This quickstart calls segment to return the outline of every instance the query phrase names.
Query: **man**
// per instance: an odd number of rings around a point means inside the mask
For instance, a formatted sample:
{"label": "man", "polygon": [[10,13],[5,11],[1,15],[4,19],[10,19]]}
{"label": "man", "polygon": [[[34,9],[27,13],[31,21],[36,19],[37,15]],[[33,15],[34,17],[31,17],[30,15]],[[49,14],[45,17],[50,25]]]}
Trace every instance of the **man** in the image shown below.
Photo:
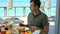
{"label": "man", "polygon": [[42,13],[39,9],[41,4],[40,0],[30,0],[30,7],[31,11],[28,16],[28,24],[30,27],[32,31],[33,32],[37,30],[41,30],[40,34],[48,34],[49,27],[48,18],[46,15],[47,14]]}

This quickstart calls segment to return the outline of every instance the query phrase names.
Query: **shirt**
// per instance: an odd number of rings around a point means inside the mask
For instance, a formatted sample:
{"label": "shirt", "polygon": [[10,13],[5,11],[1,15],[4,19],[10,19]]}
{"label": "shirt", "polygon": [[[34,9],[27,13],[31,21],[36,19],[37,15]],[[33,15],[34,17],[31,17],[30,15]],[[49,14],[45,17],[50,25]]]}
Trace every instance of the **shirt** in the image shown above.
{"label": "shirt", "polygon": [[32,13],[33,12],[29,13],[28,18],[28,26],[37,26],[41,28],[43,28],[45,26],[49,25],[48,20],[48,19],[47,15],[43,13],[40,11],[39,12],[36,16]]}

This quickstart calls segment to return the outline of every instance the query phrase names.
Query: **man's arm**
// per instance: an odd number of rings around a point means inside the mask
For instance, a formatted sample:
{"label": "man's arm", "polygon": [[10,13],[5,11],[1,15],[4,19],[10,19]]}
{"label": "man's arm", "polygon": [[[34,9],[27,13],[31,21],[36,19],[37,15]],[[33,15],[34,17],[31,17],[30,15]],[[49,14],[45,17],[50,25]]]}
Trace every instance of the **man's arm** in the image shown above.
{"label": "man's arm", "polygon": [[44,34],[42,33],[47,34],[48,34],[49,30],[49,26],[45,26],[43,30],[42,28],[40,34]]}
{"label": "man's arm", "polygon": [[49,30],[49,28],[48,17],[45,15],[42,16],[42,21],[44,28],[40,30],[43,32],[41,33],[45,32],[43,33],[48,34]]}
{"label": "man's arm", "polygon": [[41,30],[46,34],[48,34],[49,30],[49,26],[44,26],[44,29]]}

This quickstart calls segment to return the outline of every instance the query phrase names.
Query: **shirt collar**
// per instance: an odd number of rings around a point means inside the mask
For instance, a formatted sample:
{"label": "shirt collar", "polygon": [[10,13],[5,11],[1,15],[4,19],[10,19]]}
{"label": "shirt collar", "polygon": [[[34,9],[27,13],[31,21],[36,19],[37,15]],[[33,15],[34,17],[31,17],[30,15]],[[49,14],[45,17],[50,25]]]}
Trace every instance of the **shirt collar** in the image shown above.
{"label": "shirt collar", "polygon": [[35,15],[31,12],[33,16],[37,16],[41,14],[41,11],[39,9],[39,13],[36,15]]}

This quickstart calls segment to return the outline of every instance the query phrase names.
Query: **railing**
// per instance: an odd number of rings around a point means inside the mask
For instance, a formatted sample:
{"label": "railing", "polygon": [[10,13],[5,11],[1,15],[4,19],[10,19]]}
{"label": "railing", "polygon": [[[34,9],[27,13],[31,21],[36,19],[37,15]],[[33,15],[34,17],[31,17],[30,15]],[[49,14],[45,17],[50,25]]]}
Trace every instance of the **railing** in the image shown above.
{"label": "railing", "polygon": [[[21,16],[17,16],[16,13],[16,8],[23,8],[23,15],[22,16],[27,16],[25,15],[26,13],[26,8],[29,8],[29,6],[17,6],[13,7],[14,9],[14,17],[21,17]],[[10,17],[12,16],[7,16],[7,7],[5,6],[0,6],[0,8],[4,8],[4,17]],[[55,8],[57,6],[52,6],[52,8]],[[1,16],[0,15],[0,17],[1,17]]]}
{"label": "railing", "polygon": [[[15,18],[16,16],[19,17],[21,17],[16,15],[16,8],[23,8],[23,15],[22,16],[27,16],[25,15],[26,13],[25,9],[26,10],[25,8],[29,8],[29,6],[16,6],[12,8],[14,8],[14,10],[15,8],[14,13]],[[7,7],[1,6],[0,7],[0,8],[4,8],[4,17],[9,17],[11,16],[7,16]]]}

